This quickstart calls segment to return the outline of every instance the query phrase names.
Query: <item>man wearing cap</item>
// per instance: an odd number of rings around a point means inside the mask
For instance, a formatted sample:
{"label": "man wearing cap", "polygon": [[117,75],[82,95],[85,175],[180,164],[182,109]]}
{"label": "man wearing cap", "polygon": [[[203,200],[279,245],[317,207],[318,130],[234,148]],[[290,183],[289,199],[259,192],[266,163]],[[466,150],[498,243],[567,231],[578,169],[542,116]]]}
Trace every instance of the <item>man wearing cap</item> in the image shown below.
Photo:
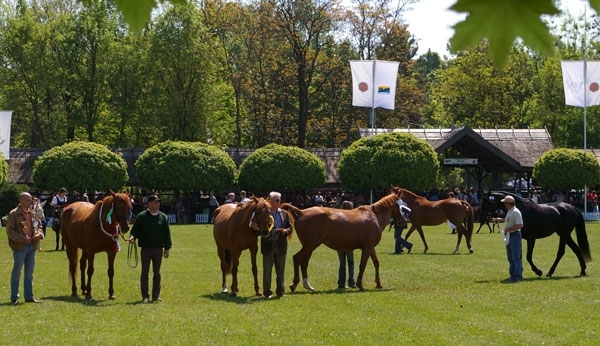
{"label": "man wearing cap", "polygon": [[517,282],[523,280],[522,271],[522,247],[521,243],[522,239],[521,230],[523,226],[523,221],[521,212],[515,205],[515,199],[511,196],[507,196],[501,200],[507,210],[507,212],[504,218],[494,218],[494,222],[505,222],[504,233],[510,233],[509,242],[506,247],[508,262],[509,260],[509,269],[510,277],[503,281],[510,282]]}
{"label": "man wearing cap", "polygon": [[141,248],[141,263],[142,267],[141,271],[140,284],[142,299],[142,303],[147,303],[150,297],[148,285],[150,262],[152,262],[153,276],[152,297],[152,301],[162,301],[160,296],[161,288],[161,275],[160,270],[162,261],[162,257],[169,258],[169,251],[172,245],[169,225],[167,215],[159,210],[160,204],[160,198],[156,195],[152,195],[148,197],[148,206],[146,210],[138,214],[135,222],[132,228],[129,242],[134,243],[138,238],[138,244]]}

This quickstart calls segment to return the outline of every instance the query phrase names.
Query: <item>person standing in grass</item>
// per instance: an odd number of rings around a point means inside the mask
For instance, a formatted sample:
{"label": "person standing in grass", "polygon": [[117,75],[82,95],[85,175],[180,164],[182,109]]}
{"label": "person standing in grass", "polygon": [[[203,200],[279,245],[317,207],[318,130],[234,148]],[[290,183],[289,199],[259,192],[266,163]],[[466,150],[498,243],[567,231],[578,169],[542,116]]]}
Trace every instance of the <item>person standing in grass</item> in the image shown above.
{"label": "person standing in grass", "polygon": [[[346,279],[346,261],[348,266],[348,287],[352,288],[356,288],[355,280],[354,275],[354,250],[348,251],[337,251],[339,260],[338,283],[338,289],[345,289]],[[346,209],[348,210],[353,209],[353,203],[347,200],[342,202],[340,209]]]}
{"label": "person standing in grass", "polygon": [[509,234],[508,244],[506,246],[507,257],[509,262],[509,271],[510,277],[504,280],[506,282],[518,282],[523,280],[522,272],[523,268],[522,263],[522,239],[521,230],[523,226],[523,221],[521,212],[515,205],[515,199],[511,196],[507,196],[501,200],[507,210],[506,214],[504,218],[495,218],[494,222],[505,222],[504,232]]}
{"label": "person standing in grass", "polygon": [[148,284],[150,263],[152,262],[153,275],[152,296],[152,302],[163,301],[160,296],[161,290],[161,275],[160,271],[163,257],[168,259],[169,255],[169,251],[172,246],[170,229],[167,215],[159,210],[160,204],[160,198],[156,195],[152,195],[148,197],[148,208],[137,215],[136,220],[132,228],[129,242],[134,243],[138,238],[138,244],[141,248],[141,267],[140,285],[143,304],[149,302],[149,289]]}
{"label": "person standing in grass", "polygon": [[26,302],[40,303],[42,302],[34,298],[33,289],[33,275],[35,264],[35,254],[36,246],[43,237],[43,232],[35,233],[43,224],[35,212],[31,209],[32,199],[31,195],[25,191],[19,195],[19,205],[9,213],[7,221],[6,231],[8,238],[8,243],[13,252],[13,266],[10,283],[11,287],[11,304],[15,305],[19,304],[19,282],[22,269],[24,268],[24,296]]}
{"label": "person standing in grass", "polygon": [[276,293],[279,298],[284,297],[285,285],[285,278],[284,276],[288,241],[287,237],[292,233],[292,227],[288,212],[280,208],[281,202],[281,193],[277,192],[269,192],[269,202],[271,206],[270,212],[274,223],[273,228],[267,237],[261,237],[261,253],[263,256],[263,286],[265,298],[270,299],[272,296],[271,285],[272,269],[275,265],[276,279]]}

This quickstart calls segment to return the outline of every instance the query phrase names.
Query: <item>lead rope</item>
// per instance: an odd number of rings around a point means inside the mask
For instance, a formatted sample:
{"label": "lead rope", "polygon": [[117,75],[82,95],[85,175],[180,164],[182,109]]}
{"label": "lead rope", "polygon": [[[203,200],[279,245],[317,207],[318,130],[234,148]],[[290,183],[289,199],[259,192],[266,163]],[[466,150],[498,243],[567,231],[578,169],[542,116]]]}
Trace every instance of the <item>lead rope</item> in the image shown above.
{"label": "lead rope", "polygon": [[[137,246],[135,242],[131,243],[132,242],[128,242],[128,246],[127,261],[128,266],[133,269],[137,267],[138,263],[138,255]],[[133,265],[131,264],[132,254],[133,252],[134,263]]]}

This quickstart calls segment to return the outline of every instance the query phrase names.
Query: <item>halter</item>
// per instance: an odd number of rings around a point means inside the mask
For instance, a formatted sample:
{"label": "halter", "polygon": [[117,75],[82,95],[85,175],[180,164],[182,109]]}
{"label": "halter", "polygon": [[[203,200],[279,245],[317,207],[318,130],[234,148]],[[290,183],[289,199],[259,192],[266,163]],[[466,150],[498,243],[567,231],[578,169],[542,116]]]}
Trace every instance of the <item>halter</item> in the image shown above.
{"label": "halter", "polygon": [[[110,237],[111,239],[115,241],[118,253],[121,250],[121,246],[119,242],[119,231],[117,227],[116,229],[116,233],[110,233],[105,230],[103,226],[102,214],[103,208],[103,204],[105,203],[101,203],[100,209],[99,216],[100,227],[103,233]],[[114,210],[114,202],[113,202],[109,211],[106,217],[106,221],[109,225],[112,224],[112,217]]]}

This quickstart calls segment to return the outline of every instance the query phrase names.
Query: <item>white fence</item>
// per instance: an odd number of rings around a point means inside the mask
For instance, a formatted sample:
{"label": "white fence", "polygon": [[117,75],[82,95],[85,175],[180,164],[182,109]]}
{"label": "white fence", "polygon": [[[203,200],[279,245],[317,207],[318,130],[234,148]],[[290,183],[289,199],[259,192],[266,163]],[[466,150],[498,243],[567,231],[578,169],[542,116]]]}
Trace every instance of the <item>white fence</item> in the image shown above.
{"label": "white fence", "polygon": [[600,220],[600,212],[586,212],[588,213],[584,213],[586,222],[587,221],[593,221]]}

